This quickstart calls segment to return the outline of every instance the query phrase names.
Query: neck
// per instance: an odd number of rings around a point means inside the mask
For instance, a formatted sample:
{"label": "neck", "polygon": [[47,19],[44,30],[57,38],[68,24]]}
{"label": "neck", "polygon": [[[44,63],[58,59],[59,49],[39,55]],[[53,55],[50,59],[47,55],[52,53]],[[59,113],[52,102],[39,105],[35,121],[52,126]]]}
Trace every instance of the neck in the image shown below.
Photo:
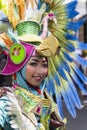
{"label": "neck", "polygon": [[28,86],[32,89],[34,90],[32,91],[37,91],[39,95],[40,93],[41,95],[41,91],[39,86],[34,86],[29,83],[28,82]]}

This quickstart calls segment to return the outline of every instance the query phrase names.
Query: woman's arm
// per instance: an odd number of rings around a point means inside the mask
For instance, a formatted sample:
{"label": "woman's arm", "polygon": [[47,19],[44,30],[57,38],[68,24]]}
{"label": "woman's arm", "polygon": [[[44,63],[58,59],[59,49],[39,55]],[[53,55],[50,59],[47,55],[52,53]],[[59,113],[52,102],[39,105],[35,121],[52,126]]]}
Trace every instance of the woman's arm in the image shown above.
{"label": "woman's arm", "polygon": [[[11,126],[13,129],[28,130],[36,130],[38,126],[38,122],[35,126],[33,122],[32,124],[32,122],[29,117],[28,119],[22,112],[22,110],[16,97],[13,93],[9,92],[7,92],[7,96],[10,101],[11,102],[8,102],[7,106],[9,106],[5,109],[9,112],[7,112],[10,117],[11,117],[9,122]],[[33,116],[36,120],[36,116],[35,118],[33,113],[30,113],[30,117],[32,118]]]}

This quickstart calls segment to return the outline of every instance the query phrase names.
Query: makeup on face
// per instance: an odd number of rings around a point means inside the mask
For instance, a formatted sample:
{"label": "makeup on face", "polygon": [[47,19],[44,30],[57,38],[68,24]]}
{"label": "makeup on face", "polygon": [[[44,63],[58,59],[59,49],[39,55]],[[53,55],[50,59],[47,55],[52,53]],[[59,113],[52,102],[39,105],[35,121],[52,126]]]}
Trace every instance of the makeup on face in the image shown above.
{"label": "makeup on face", "polygon": [[47,58],[39,56],[35,56],[31,57],[27,65],[26,70],[26,78],[27,82],[33,86],[39,86],[42,81],[47,77],[48,71],[48,63]]}

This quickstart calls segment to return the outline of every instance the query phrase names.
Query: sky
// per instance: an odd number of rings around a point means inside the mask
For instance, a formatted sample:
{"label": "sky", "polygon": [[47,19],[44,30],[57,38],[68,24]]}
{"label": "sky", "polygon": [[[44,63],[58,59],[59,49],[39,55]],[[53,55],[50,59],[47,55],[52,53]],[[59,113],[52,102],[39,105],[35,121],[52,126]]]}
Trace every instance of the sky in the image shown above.
{"label": "sky", "polygon": [[87,8],[86,10],[87,6],[86,8],[87,5],[86,4],[87,0],[77,0],[79,1],[77,7],[77,11],[79,11],[81,13],[77,16],[80,17],[84,15],[87,14]]}

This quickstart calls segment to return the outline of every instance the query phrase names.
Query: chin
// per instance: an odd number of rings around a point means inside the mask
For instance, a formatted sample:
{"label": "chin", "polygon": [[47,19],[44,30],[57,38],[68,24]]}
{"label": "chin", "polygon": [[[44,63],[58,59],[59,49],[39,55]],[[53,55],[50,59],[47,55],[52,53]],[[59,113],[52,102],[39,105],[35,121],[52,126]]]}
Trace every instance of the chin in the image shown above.
{"label": "chin", "polygon": [[41,84],[36,84],[32,86],[37,87]]}

